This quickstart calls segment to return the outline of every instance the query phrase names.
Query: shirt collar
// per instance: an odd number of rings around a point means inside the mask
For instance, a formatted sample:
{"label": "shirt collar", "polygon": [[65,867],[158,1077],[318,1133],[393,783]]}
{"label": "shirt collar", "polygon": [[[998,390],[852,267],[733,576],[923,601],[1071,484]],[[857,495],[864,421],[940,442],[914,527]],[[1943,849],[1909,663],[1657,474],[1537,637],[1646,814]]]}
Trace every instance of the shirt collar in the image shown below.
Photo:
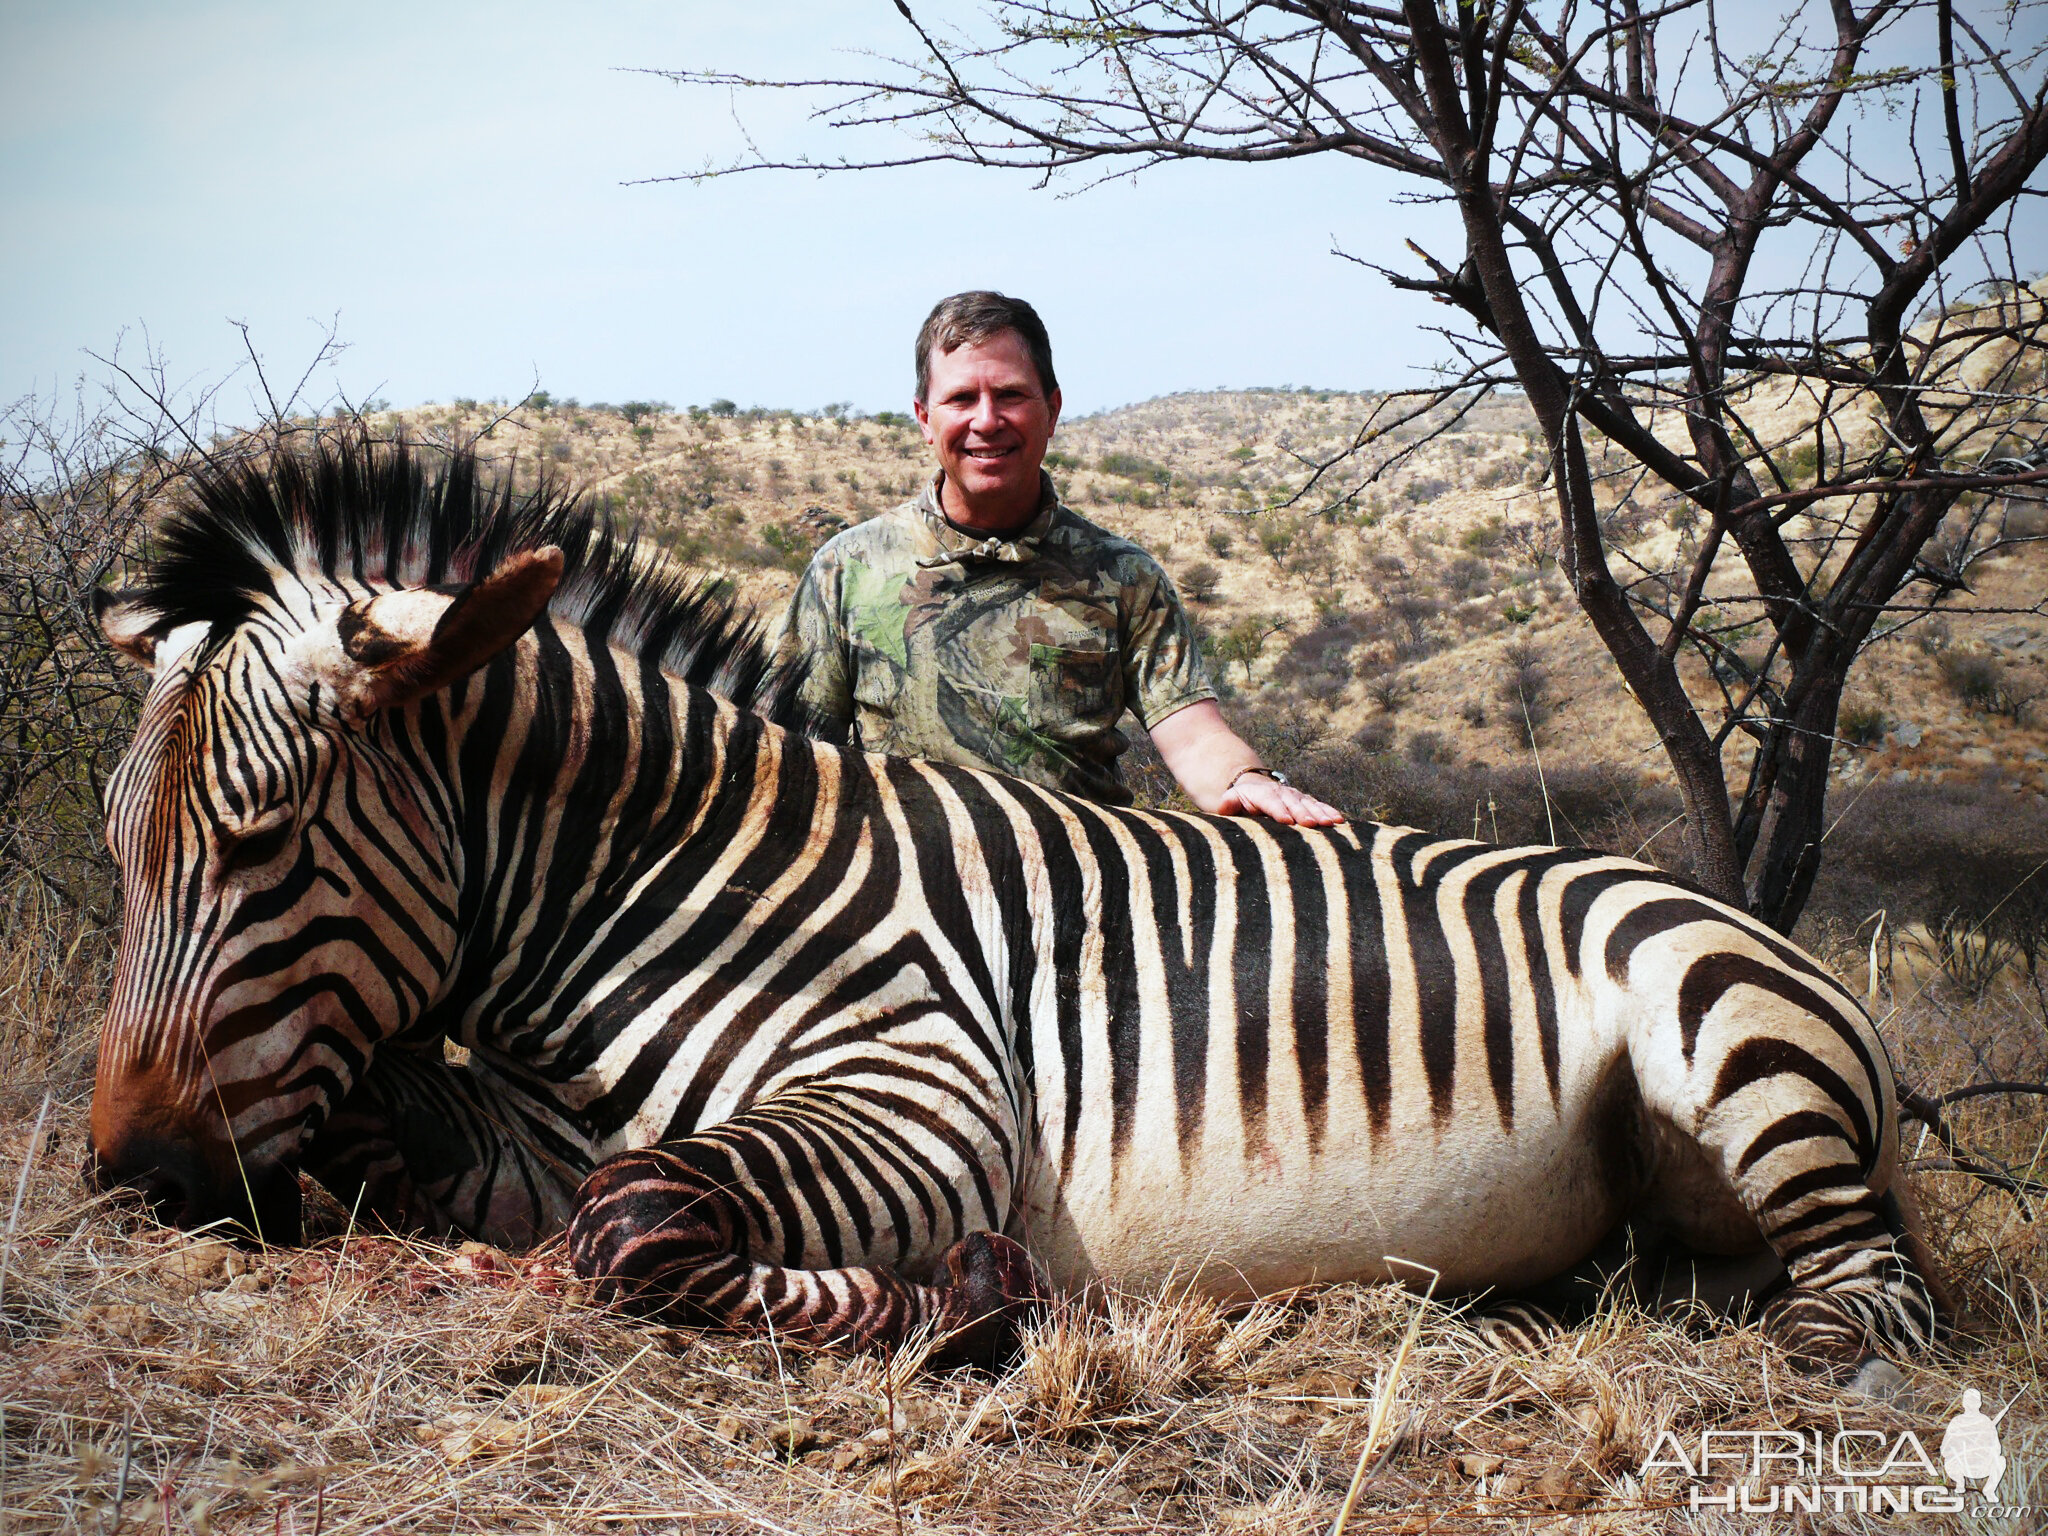
{"label": "shirt collar", "polygon": [[945,475],[940,470],[926,486],[915,505],[939,551],[916,561],[920,568],[930,569],[954,563],[1026,563],[1038,557],[1040,541],[1051,528],[1060,502],[1049,475],[1041,469],[1039,509],[1024,527],[1008,535],[981,535],[956,527],[945,517],[940,499]]}

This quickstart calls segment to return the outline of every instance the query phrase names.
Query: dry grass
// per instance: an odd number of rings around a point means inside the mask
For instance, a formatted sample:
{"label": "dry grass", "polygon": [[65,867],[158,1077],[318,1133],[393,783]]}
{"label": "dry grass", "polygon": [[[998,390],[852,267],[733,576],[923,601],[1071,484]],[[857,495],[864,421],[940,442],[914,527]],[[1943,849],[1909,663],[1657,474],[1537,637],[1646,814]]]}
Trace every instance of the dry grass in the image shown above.
{"label": "dry grass", "polygon": [[[1753,1327],[1686,1329],[1616,1304],[1533,1359],[1493,1352],[1455,1308],[1383,1288],[1332,1287],[1229,1314],[1203,1301],[1116,1296],[1041,1324],[1015,1368],[999,1378],[924,1370],[920,1351],[851,1359],[635,1324],[587,1306],[542,1264],[354,1232],[330,1209],[327,1236],[300,1250],[256,1252],[160,1228],[128,1208],[82,1194],[86,1091],[79,1029],[49,1029],[97,1009],[101,978],[74,947],[65,986],[23,986],[24,942],[0,982],[8,1082],[0,1092],[0,1201],[13,1202],[0,1259],[0,1506],[8,1532],[678,1531],[1327,1532],[1357,1475],[1350,1532],[1751,1531],[1759,1522],[1688,1510],[1681,1480],[1639,1470],[1660,1432],[1781,1426],[1913,1429],[1932,1448],[1966,1384],[2002,1407],[2011,1483],[2048,1508],[2041,1327],[2048,1249],[2009,1199],[1953,1174],[1919,1176],[1935,1242],[1962,1284],[1980,1336],[1944,1358],[1913,1364],[1905,1396],[1889,1404],[1851,1403],[1787,1371]],[[2028,992],[1984,1001],[1919,995],[1891,1028],[1905,1065],[1935,1089],[1990,1071],[2042,1073],[2044,1030]],[[2039,1167],[2042,1114],[1973,1105],[1967,1132],[2013,1163]],[[1829,1514],[1809,1529],[2036,1530],[2038,1525],[1893,1524]]]}

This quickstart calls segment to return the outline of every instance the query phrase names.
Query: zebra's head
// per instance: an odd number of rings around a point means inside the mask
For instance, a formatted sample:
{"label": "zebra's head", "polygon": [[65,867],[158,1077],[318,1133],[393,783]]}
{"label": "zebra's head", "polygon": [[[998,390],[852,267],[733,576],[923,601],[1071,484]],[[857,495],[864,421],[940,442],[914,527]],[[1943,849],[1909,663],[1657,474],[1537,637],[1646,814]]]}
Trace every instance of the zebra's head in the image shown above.
{"label": "zebra's head", "polygon": [[[95,1177],[104,1185],[135,1185],[164,1218],[189,1227],[228,1219],[271,1240],[295,1241],[300,1221],[296,1165],[306,1143],[359,1078],[379,1044],[416,1022],[450,964],[455,944],[455,851],[450,810],[412,760],[398,713],[459,681],[514,644],[541,612],[562,576],[563,552],[553,546],[499,554],[481,579],[393,588],[351,572],[289,570],[245,548],[244,570],[210,573],[180,565],[176,543],[221,531],[174,523],[147,587],[99,596],[100,626],[115,647],[153,671],[135,740],[110,783],[108,839],[123,880],[124,921],[114,990],[102,1031],[92,1118]],[[234,580],[240,597],[209,618],[191,592],[174,589],[180,572],[196,582]]]}

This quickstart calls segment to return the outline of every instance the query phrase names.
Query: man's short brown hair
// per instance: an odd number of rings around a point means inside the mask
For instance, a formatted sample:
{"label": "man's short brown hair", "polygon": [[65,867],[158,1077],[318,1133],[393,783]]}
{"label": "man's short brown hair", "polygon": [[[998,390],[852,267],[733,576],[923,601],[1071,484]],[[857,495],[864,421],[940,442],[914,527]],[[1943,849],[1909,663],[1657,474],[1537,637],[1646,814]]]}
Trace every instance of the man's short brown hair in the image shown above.
{"label": "man's short brown hair", "polygon": [[1031,304],[993,291],[979,290],[960,293],[939,301],[923,323],[916,341],[916,399],[922,403],[927,397],[933,350],[948,354],[963,345],[979,344],[1003,332],[1014,332],[1022,338],[1047,399],[1057,388],[1049,339],[1043,323]]}

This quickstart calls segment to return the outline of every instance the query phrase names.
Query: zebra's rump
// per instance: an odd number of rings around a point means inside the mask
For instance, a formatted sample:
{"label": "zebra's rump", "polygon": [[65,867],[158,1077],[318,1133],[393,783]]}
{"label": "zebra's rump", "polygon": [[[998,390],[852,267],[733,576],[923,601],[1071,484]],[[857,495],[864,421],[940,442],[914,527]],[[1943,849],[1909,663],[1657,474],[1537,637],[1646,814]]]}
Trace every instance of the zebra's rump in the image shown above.
{"label": "zebra's rump", "polygon": [[1495,847],[1366,823],[1324,831],[1096,807],[967,770],[848,758],[838,804],[878,803],[874,830],[902,846],[891,917],[916,932],[917,1000],[978,1017],[962,1052],[1003,1046],[1021,1120],[1015,1202],[1002,1221],[1064,1284],[1182,1280],[1233,1293],[1329,1279],[1440,1273],[1448,1286],[1515,1285],[1569,1268],[1630,1214],[1648,1214],[1712,1252],[1762,1245],[1725,1160],[1753,1147],[1811,1155],[1816,1127],[1850,1140],[1858,1167],[1889,1178],[1890,1083],[1879,1044],[1851,1000],[1811,961],[1750,920],[1646,866],[1577,851]]}

